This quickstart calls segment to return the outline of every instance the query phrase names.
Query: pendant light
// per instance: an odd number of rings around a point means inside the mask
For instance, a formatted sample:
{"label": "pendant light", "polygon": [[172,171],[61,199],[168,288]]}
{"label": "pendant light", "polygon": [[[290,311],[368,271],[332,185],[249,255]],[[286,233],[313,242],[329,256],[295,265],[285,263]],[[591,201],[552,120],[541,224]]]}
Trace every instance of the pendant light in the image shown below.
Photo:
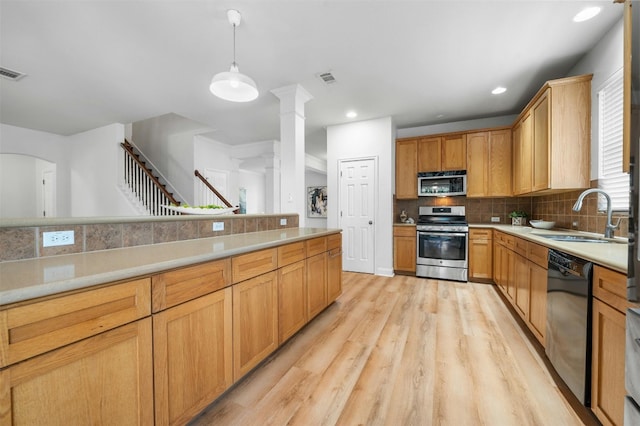
{"label": "pendant light", "polygon": [[209,87],[211,92],[216,96],[222,99],[235,102],[246,102],[254,100],[258,97],[258,91],[255,82],[249,77],[239,72],[238,66],[235,59],[235,33],[236,27],[241,23],[241,14],[236,10],[228,10],[227,14],[229,22],[233,27],[233,60],[229,72],[220,72],[214,76]]}

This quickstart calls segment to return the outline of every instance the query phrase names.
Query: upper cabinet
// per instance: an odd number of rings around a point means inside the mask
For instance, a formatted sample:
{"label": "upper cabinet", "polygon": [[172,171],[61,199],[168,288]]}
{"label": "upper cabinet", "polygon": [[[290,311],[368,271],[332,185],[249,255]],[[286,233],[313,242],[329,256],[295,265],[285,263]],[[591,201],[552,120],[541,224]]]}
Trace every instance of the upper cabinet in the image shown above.
{"label": "upper cabinet", "polygon": [[590,183],[591,97],[591,74],[549,81],[544,85],[517,119],[513,129],[514,148],[513,153],[514,177],[514,195],[533,193],[543,193],[588,188]]}
{"label": "upper cabinet", "polygon": [[417,199],[417,180],[418,158],[417,154],[418,150],[418,139],[409,139],[405,140],[398,140],[396,143],[396,199]]}
{"label": "upper cabinet", "polygon": [[467,166],[466,147],[466,134],[453,134],[431,137],[423,137],[418,140],[418,172],[427,172],[457,170],[466,170]]}
{"label": "upper cabinet", "polygon": [[511,129],[506,128],[466,134],[467,172],[467,197],[489,197],[510,196],[512,192],[511,178],[512,162]]}

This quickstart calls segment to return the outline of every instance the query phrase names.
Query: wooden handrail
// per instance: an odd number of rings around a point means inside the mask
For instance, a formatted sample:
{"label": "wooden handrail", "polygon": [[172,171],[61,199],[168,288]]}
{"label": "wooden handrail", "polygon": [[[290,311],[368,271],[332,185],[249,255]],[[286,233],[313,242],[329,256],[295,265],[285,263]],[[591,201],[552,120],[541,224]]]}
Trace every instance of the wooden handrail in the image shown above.
{"label": "wooden handrail", "polygon": [[[208,187],[206,188],[210,189],[228,208],[235,207],[221,195],[206,179],[200,172],[196,169],[194,173],[196,177],[197,177]],[[234,213],[238,213],[235,210]]]}
{"label": "wooden handrail", "polygon": [[143,171],[156,186],[170,201],[173,205],[179,206],[180,202],[175,199],[171,193],[167,191],[165,187],[159,181],[148,169],[139,159],[133,151],[132,147],[126,140],[125,143],[119,143],[123,148],[129,155],[140,167]]}

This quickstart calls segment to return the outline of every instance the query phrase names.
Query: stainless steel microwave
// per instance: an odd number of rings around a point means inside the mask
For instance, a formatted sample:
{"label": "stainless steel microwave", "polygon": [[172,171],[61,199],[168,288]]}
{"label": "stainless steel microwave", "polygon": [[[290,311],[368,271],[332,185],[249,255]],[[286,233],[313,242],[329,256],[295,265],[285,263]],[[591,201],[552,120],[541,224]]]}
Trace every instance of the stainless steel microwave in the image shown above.
{"label": "stainless steel microwave", "polygon": [[460,170],[456,171],[428,172],[418,173],[418,196],[453,196],[466,195],[467,181],[466,170]]}

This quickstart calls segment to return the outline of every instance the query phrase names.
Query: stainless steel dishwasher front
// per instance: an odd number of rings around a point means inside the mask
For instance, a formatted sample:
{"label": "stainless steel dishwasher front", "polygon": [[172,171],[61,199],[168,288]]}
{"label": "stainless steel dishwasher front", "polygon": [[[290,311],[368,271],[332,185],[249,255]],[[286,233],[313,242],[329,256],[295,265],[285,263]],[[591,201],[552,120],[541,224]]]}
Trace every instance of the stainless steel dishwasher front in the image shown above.
{"label": "stainless steel dishwasher front", "polygon": [[545,351],[555,370],[578,399],[584,404],[588,406],[590,402],[591,364],[591,319],[592,315],[591,284],[592,263],[565,253],[550,249],[548,261],[547,302],[547,313]]}

